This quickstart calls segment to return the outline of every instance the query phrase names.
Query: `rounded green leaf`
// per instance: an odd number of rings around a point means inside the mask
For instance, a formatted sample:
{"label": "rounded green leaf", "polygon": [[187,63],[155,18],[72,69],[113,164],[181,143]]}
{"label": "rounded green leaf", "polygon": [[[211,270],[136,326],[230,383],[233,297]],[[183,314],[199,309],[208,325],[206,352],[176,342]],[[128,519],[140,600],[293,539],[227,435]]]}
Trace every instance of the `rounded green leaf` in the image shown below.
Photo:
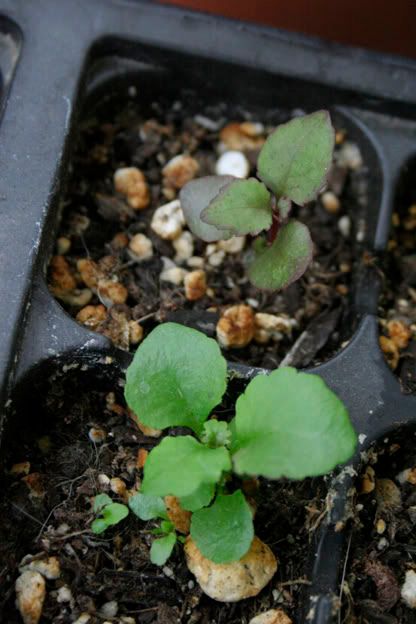
{"label": "rounded green leaf", "polygon": [[226,388],[226,362],[222,355],[216,341],[193,329],[174,323],[165,323],[154,329],[138,348],[131,364],[127,369],[125,395],[127,403],[143,424],[161,429],[171,426],[188,426],[198,434],[201,430],[204,422],[211,411],[221,400]]}
{"label": "rounded green leaf", "polygon": [[103,494],[96,495],[94,499],[93,509],[95,513],[97,513],[103,509],[106,505],[112,504],[112,500],[107,494],[103,493]]}
{"label": "rounded green leaf", "polygon": [[93,533],[98,534],[103,533],[108,527],[109,526],[105,520],[101,518],[98,518],[93,521],[91,525],[91,530],[92,528]]}
{"label": "rounded green leaf", "polygon": [[264,240],[257,240],[253,246],[255,255],[254,259],[248,269],[248,275],[251,282],[256,286],[263,289],[279,290],[284,288],[301,277],[311,262],[313,255],[313,245],[308,228],[303,224],[295,220],[292,220],[282,226],[273,244],[269,247]]}
{"label": "rounded green leaf", "polygon": [[203,483],[195,492],[188,496],[180,498],[180,504],[183,509],[193,512],[207,506],[211,501],[214,495],[215,491],[215,484],[208,483],[210,484]]}
{"label": "rounded green leaf", "polygon": [[295,118],[285,124],[281,125],[269,136],[260,153],[258,160],[258,174],[260,178],[273,192],[278,198],[283,196],[293,201],[297,204],[302,205],[316,196],[324,184],[331,164],[334,144],[334,132],[328,112],[323,110],[301,117]]}
{"label": "rounded green leaf", "polygon": [[220,192],[225,187],[236,179],[234,176],[225,175],[223,176],[208,176],[196,179],[191,181],[184,186],[180,192],[180,200],[181,206],[184,216],[189,228],[193,234],[207,242],[229,239],[233,234],[223,229],[219,229],[202,221],[201,217],[201,213]]}
{"label": "rounded green leaf", "polygon": [[229,563],[241,559],[248,551],[254,537],[254,531],[251,510],[242,492],[239,490],[231,495],[219,495],[211,507],[199,510],[192,515],[190,533],[198,548],[205,557],[216,563]]}
{"label": "rounded green leaf", "polygon": [[129,510],[127,506],[123,504],[117,503],[111,503],[104,508],[101,513],[104,521],[106,522],[107,526],[115,525],[128,516]]}
{"label": "rounded green leaf", "polygon": [[142,520],[147,521],[156,518],[167,518],[167,514],[165,504],[161,497],[149,495],[145,495],[140,492],[129,498],[128,505],[131,511]]}
{"label": "rounded green leaf", "polygon": [[299,372],[293,368],[288,367],[275,370],[268,376],[259,375],[250,382],[242,396],[237,399],[235,425],[236,441],[233,457],[234,470],[239,474],[258,475],[274,479],[285,477],[296,479],[326,474],[337,465],[345,462],[353,455],[356,445],[357,437],[344,404],[319,376]]}
{"label": "rounded green leaf", "polygon": [[144,476],[141,489],[143,494],[157,496],[173,495],[179,497],[184,497],[194,494],[204,484],[214,484],[218,482],[223,472],[231,470],[231,462],[229,452],[224,447],[213,449],[206,447],[191,436],[165,437],[159,445],[152,450],[148,456],[144,468]]}
{"label": "rounded green leaf", "polygon": [[222,230],[230,230],[236,235],[257,234],[261,231],[270,228],[272,221],[271,197],[265,185],[254,178],[246,180],[236,180],[224,187],[221,191],[201,213],[201,217],[203,221]]}
{"label": "rounded green leaf", "polygon": [[150,552],[150,558],[152,563],[160,566],[164,565],[171,554],[176,542],[176,535],[172,532],[165,536],[160,538],[153,541]]}

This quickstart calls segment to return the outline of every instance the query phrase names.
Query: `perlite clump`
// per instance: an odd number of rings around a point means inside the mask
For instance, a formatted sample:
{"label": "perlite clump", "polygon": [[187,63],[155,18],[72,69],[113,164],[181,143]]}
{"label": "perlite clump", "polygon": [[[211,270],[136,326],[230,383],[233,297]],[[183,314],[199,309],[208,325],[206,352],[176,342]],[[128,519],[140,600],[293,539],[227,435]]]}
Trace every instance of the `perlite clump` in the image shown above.
{"label": "perlite clump", "polygon": [[298,220],[289,218],[293,203],[301,206],[314,199],[324,187],[332,160],[334,144],[334,132],[328,111],[319,111],[309,115],[298,117],[278,127],[267,139],[259,154],[257,165],[257,178],[241,179],[228,175],[207,176],[188,182],[180,192],[181,206],[190,230],[201,239],[208,242],[228,239],[234,236],[267,234],[255,239],[248,268],[248,276],[254,285],[262,289],[280,290],[301,277],[312,260],[313,245],[308,228]]}
{"label": "perlite clump", "polygon": [[[288,367],[255,377],[236,401],[234,418],[229,422],[217,418],[212,411],[221,402],[227,387],[227,365],[216,342],[197,331],[174,323],[166,323],[153,330],[139,347],[127,372],[125,395],[128,405],[143,425],[159,429],[169,428],[169,432],[147,456],[140,492],[130,499],[129,508],[143,520],[162,518],[151,553],[153,563],[164,564],[178,541],[174,519],[166,506],[167,497],[175,497],[178,507],[185,513],[190,535],[186,540],[185,549],[191,571],[201,570],[202,562],[214,569],[220,576],[224,574],[223,566],[231,566],[245,558],[252,563],[253,547],[257,557],[265,555],[269,561],[274,555],[255,535],[252,507],[241,487],[243,478],[261,476],[270,479],[288,478],[297,479],[325,474],[351,457],[356,447],[356,436],[345,406],[319,376],[300,372]],[[220,601],[222,593],[217,593],[195,573],[203,588]],[[198,554],[198,564],[189,561],[190,551]],[[257,591],[270,579],[270,575],[260,579]],[[233,589],[232,596],[241,596],[237,587]],[[268,562],[271,576],[276,567]],[[184,435],[184,426],[190,431]]]}

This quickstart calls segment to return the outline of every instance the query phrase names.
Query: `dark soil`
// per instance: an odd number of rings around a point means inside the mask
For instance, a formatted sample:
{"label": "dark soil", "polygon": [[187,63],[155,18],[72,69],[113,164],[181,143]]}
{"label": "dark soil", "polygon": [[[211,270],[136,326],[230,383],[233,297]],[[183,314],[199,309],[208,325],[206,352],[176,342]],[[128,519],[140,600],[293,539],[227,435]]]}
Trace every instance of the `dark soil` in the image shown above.
{"label": "dark soil", "polygon": [[[362,165],[354,170],[340,164],[333,167],[328,186],[339,196],[341,207],[336,214],[329,213],[318,199],[304,208],[295,208],[294,215],[309,226],[315,246],[314,262],[302,278],[282,293],[259,291],[248,282],[245,272],[247,248],[237,255],[226,255],[223,263],[215,268],[205,264],[209,293],[197,302],[186,301],[183,287],[161,282],[162,256],[173,259],[174,251],[171,242],[159,238],[149,227],[155,209],[176,196],[163,190],[161,169],[176,154],[189,153],[200,163],[199,175],[214,174],[221,128],[233,121],[253,120],[264,123],[264,138],[280,123],[288,120],[295,113],[285,110],[248,112],[240,108],[202,102],[193,94],[183,94],[183,99],[138,104],[135,97],[124,100],[109,98],[85,114],[80,124],[66,193],[62,201],[63,215],[59,235],[70,239],[71,247],[65,256],[80,287],[85,287],[76,271],[76,260],[89,257],[111,267],[111,273],[128,288],[128,298],[125,305],[107,309],[107,318],[97,329],[124,350],[137,348],[124,339],[117,325],[120,315],[140,321],[146,333],[157,323],[168,320],[186,323],[214,336],[216,322],[226,306],[242,303],[250,304],[255,311],[283,315],[296,320],[297,325],[291,334],[266,345],[253,342],[243,349],[234,349],[226,352],[229,360],[275,369],[304,331],[309,339],[292,354],[291,363],[296,366],[316,364],[331,357],[352,334],[356,320],[350,306],[354,261],[353,246],[356,236],[356,217],[366,206],[366,169]],[[135,166],[141,169],[150,185],[151,203],[149,208],[136,212],[129,209],[123,198],[114,192],[113,175],[118,167]],[[126,248],[116,250],[112,240],[121,231],[130,237],[140,231],[152,240],[155,255],[150,260],[139,263],[132,261]],[[351,215],[351,232],[343,236],[339,229],[339,219],[345,215]],[[258,149],[244,150],[254,173]],[[194,255],[204,257],[206,244],[195,239]],[[348,137],[339,129],[337,155]],[[209,119],[215,130],[205,128],[198,115]],[[80,308],[66,305],[67,311],[75,317]],[[100,304],[95,294],[90,304]],[[147,135],[142,139],[145,126]]]}
{"label": "dark soil", "polygon": [[[415,610],[407,607],[400,597],[400,589],[404,583],[406,570],[416,570],[416,514],[412,512],[416,511],[416,441],[414,431],[393,436],[386,441],[381,450],[369,452],[370,463],[363,471],[359,480],[355,522],[352,532],[343,596],[343,611],[341,621],[345,624],[412,624],[416,621]],[[368,493],[370,481],[375,481],[375,488]],[[405,469],[410,469],[406,475],[401,474]]]}
{"label": "dark soil", "polygon": [[[382,332],[387,337],[391,337],[385,321],[396,320],[400,322],[408,329],[410,338],[402,346],[398,344],[398,353],[393,355],[397,364],[392,366],[399,378],[404,392],[409,393],[416,393],[416,181],[416,161],[412,160],[405,168],[398,185],[395,202],[395,208],[392,219],[392,227],[385,267],[385,286],[380,303],[380,320]],[[387,355],[390,365],[392,358],[392,347],[387,343],[386,348],[391,350]]]}
{"label": "dark soil", "polygon": [[[151,564],[149,558],[151,523],[145,523],[131,515],[119,525],[100,535],[91,533],[93,497],[101,491],[108,491],[115,500],[121,500],[105,486],[99,474],[122,479],[130,491],[138,488],[142,475],[137,465],[138,449],[151,449],[154,440],[143,435],[124,410],[119,386],[105,382],[86,382],[88,374],[70,370],[62,377],[48,382],[48,387],[20,393],[19,419],[14,418],[14,432],[5,443],[6,458],[1,477],[0,532],[0,621],[13,624],[21,621],[15,606],[14,584],[18,575],[18,565],[24,555],[56,555],[60,560],[61,576],[57,581],[47,581],[47,594],[41,623],[71,623],[83,612],[91,614],[90,624],[104,621],[99,609],[105,602],[116,600],[119,614],[112,621],[121,622],[121,616],[131,616],[136,623],[170,624],[174,622],[239,624],[248,622],[253,615],[272,607],[281,607],[293,618],[301,605],[301,593],[308,581],[305,574],[310,542],[325,506],[326,487],[322,479],[300,482],[262,482],[258,494],[258,511],[255,522],[257,535],[272,548],[279,558],[279,567],[276,576],[257,598],[234,604],[220,604],[203,595],[185,565],[182,547],[178,546],[163,570]],[[105,442],[97,446],[89,440],[88,433],[91,426],[103,428],[107,435]],[[70,588],[74,600],[70,603],[58,603],[56,591],[64,585]],[[13,474],[9,471],[16,462],[30,462],[29,479],[21,474]],[[232,416],[232,401],[230,395],[215,413],[226,418]]]}

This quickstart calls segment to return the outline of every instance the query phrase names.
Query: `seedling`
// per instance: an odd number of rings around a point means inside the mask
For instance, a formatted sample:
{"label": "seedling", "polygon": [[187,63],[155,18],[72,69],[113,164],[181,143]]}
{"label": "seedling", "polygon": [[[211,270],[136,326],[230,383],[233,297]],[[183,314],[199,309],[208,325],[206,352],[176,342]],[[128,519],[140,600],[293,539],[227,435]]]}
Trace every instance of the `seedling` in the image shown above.
{"label": "seedling", "polygon": [[327,111],[319,111],[303,117],[298,117],[280,126],[269,136],[259,154],[257,166],[258,178],[240,179],[229,176],[210,176],[194,180],[185,185],[180,194],[181,205],[189,227],[194,234],[203,240],[209,242],[228,239],[233,236],[254,235],[267,231],[266,237],[259,238],[254,241],[248,275],[253,284],[259,288],[279,290],[301,277],[312,260],[313,245],[308,227],[296,220],[289,217],[293,203],[301,206],[314,199],[325,184],[332,158],[334,143],[334,131]]}
{"label": "seedling", "polygon": [[119,523],[128,515],[129,511],[127,506],[119,503],[114,503],[110,497],[106,494],[99,494],[94,499],[93,511],[99,516],[92,523],[91,528],[94,533],[99,534],[103,532],[108,528]]}
{"label": "seedling", "polygon": [[132,512],[142,520],[146,521],[156,519],[161,519],[160,526],[151,531],[153,535],[159,537],[153,541],[150,552],[150,558],[152,562],[157,565],[164,565],[171,554],[177,541],[183,542],[184,538],[177,535],[174,525],[168,518],[165,505],[163,499],[157,496],[146,496],[141,493],[137,493],[129,499],[129,506]]}
{"label": "seedling", "polygon": [[[136,500],[136,513],[143,519],[160,517],[166,522],[167,517],[162,498],[169,495],[177,497],[182,507],[192,513],[190,534],[202,554],[215,563],[227,563],[238,560],[248,552],[254,535],[252,512],[242,490],[229,477],[262,476],[271,479],[287,478],[298,479],[325,474],[351,457],[356,445],[356,436],[345,407],[319,376],[299,372],[289,367],[276,370],[269,375],[259,375],[252,380],[236,401],[235,416],[230,423],[209,417],[214,407],[220,403],[227,386],[226,363],[216,342],[195,330],[172,323],[166,323],[156,328],[140,345],[128,370],[125,391],[127,403],[143,424],[155,428],[187,427],[193,435],[180,435],[172,431],[149,453],[145,465],[141,491]],[[159,547],[165,555],[172,550],[175,540],[170,528],[162,523],[161,529],[166,533]]]}

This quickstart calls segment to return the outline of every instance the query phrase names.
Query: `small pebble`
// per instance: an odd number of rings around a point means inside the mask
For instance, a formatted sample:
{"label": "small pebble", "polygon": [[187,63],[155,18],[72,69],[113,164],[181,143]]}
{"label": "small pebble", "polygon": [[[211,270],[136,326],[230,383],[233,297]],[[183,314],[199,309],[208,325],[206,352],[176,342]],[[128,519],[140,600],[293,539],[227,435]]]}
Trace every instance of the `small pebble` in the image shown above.
{"label": "small pebble", "polygon": [[133,236],[129,243],[129,250],[133,253],[134,257],[141,261],[149,259],[153,256],[153,246],[151,240],[143,234],[139,233]]}
{"label": "small pebble", "polygon": [[172,578],[174,577],[174,573],[171,568],[167,567],[169,566],[165,566],[162,568],[164,575],[170,578]]}
{"label": "small pebble", "polygon": [[377,544],[377,549],[381,551],[382,550],[386,548],[389,544],[388,540],[384,537],[382,538],[381,538]]}
{"label": "small pebble", "polygon": [[193,255],[194,251],[194,240],[192,234],[188,231],[184,231],[177,239],[173,240],[172,244],[176,252],[175,256],[174,261],[179,263],[185,261],[189,260]]}
{"label": "small pebble", "polygon": [[208,260],[209,265],[213,267],[217,267],[221,265],[224,260],[225,256],[225,252],[221,249],[209,255]]}
{"label": "small pebble", "polygon": [[363,162],[360,150],[356,144],[349,142],[345,142],[335,156],[337,163],[341,166],[347,167],[352,170],[355,170],[362,166]]}
{"label": "small pebble", "polygon": [[125,286],[118,282],[107,279],[101,279],[98,281],[97,292],[98,296],[107,307],[110,307],[114,304],[124,304],[126,301],[128,296],[128,292]]}
{"label": "small pebble", "polygon": [[56,598],[58,603],[67,603],[72,601],[73,599],[72,593],[70,588],[69,588],[66,584],[58,589]]}
{"label": "small pebble", "polygon": [[107,618],[115,618],[118,612],[118,605],[117,601],[113,600],[103,604],[99,610],[100,615]]}
{"label": "small pebble", "polygon": [[94,427],[91,427],[88,433],[88,436],[91,442],[95,444],[101,444],[105,441],[107,437],[107,433],[103,429]]}
{"label": "small pebble", "polygon": [[22,617],[24,624],[38,624],[41,618],[43,605],[46,594],[45,579],[38,571],[27,571],[23,572],[17,579],[15,585],[16,597],[17,595],[16,605]]}
{"label": "small pebble", "polygon": [[160,280],[168,282],[178,286],[182,284],[187,273],[185,269],[178,267],[172,267],[162,271],[160,274]]}
{"label": "small pebble", "polygon": [[382,534],[385,532],[386,528],[386,524],[384,520],[383,519],[379,519],[376,524],[376,529],[377,533],[381,535]]}
{"label": "small pebble", "polygon": [[338,224],[338,228],[340,232],[344,238],[348,238],[350,236],[351,230],[351,220],[349,216],[348,215],[344,215],[339,219]]}
{"label": "small pebble", "polygon": [[137,167],[124,167],[116,170],[114,174],[114,185],[117,192],[125,196],[130,207],[136,210],[141,210],[147,208],[150,202],[150,192],[144,175]]}
{"label": "small pebble", "polygon": [[217,175],[230,175],[239,178],[245,178],[249,175],[250,169],[250,165],[245,155],[239,151],[232,150],[224,152],[217,161],[215,170]]}
{"label": "small pebble", "polygon": [[403,600],[408,607],[412,609],[416,609],[416,572],[413,570],[407,570],[405,576],[405,580],[401,588],[401,596]]}
{"label": "small pebble", "polygon": [[127,491],[127,487],[125,482],[121,479],[117,477],[115,477],[110,479],[110,490],[124,500],[128,500]]}
{"label": "small pebble", "polygon": [[110,487],[110,478],[106,475],[102,473],[100,473],[97,478],[98,482],[101,487],[102,488],[106,488],[106,489]]}
{"label": "small pebble", "polygon": [[245,236],[240,237],[232,237],[227,240],[219,241],[217,244],[218,249],[222,250],[226,253],[232,255],[240,253],[244,248],[246,240]]}
{"label": "small pebble", "polygon": [[56,243],[57,249],[57,253],[60,255],[64,255],[69,252],[71,245],[71,240],[68,238],[63,236],[58,238]]}
{"label": "small pebble", "polygon": [[171,159],[165,166],[162,171],[165,185],[175,189],[181,189],[184,185],[195,177],[199,170],[199,164],[193,157],[185,154],[180,154]]}
{"label": "small pebble", "polygon": [[331,191],[325,191],[321,196],[321,200],[322,204],[326,211],[330,214],[337,214],[340,210],[341,206],[340,201],[336,195]]}
{"label": "small pebble", "polygon": [[31,465],[30,462],[27,461],[23,462],[17,463],[12,466],[10,470],[10,474],[13,476],[18,476],[27,475],[30,473],[30,469]]}
{"label": "small pebble", "polygon": [[143,328],[138,321],[134,320],[130,320],[128,323],[129,327],[129,340],[130,344],[135,345],[142,341],[144,333]]}
{"label": "small pebble", "polygon": [[90,622],[91,618],[91,616],[87,613],[82,613],[74,622],[73,624],[87,624]]}
{"label": "small pebble", "polygon": [[255,328],[255,323],[253,310],[248,306],[241,304],[228,308],[223,314],[217,324],[216,330],[219,343],[226,348],[241,348],[250,343],[254,336]]}
{"label": "small pebble", "polygon": [[185,275],[184,280],[185,292],[185,296],[188,301],[196,301],[202,298],[206,293],[207,288],[206,275],[205,271],[201,270],[195,270]]}
{"label": "small pebble", "polygon": [[201,257],[197,256],[191,256],[187,261],[187,265],[191,268],[195,268],[195,269],[199,268],[203,268],[205,264],[205,260]]}
{"label": "small pebble", "polygon": [[107,311],[104,305],[101,304],[97,305],[88,305],[82,308],[77,314],[75,318],[80,323],[91,329],[95,329],[99,327],[101,323],[105,321],[107,317]]}
{"label": "small pebble", "polygon": [[87,289],[76,290],[72,292],[62,293],[56,290],[53,290],[54,295],[59,299],[68,305],[72,307],[83,307],[87,305],[91,300],[93,294],[91,290],[87,288]]}
{"label": "small pebble", "polygon": [[157,208],[153,216],[151,223],[151,227],[154,232],[164,240],[174,240],[181,235],[185,221],[179,200],[175,200]]}
{"label": "small pebble", "polygon": [[60,567],[60,563],[57,557],[53,556],[41,559],[33,559],[31,555],[26,555],[19,564],[19,572],[30,571],[34,571],[39,573],[48,580],[55,580],[60,577],[61,572]]}
{"label": "small pebble", "polygon": [[272,609],[256,616],[250,620],[249,624],[292,624],[292,621],[282,609]]}

